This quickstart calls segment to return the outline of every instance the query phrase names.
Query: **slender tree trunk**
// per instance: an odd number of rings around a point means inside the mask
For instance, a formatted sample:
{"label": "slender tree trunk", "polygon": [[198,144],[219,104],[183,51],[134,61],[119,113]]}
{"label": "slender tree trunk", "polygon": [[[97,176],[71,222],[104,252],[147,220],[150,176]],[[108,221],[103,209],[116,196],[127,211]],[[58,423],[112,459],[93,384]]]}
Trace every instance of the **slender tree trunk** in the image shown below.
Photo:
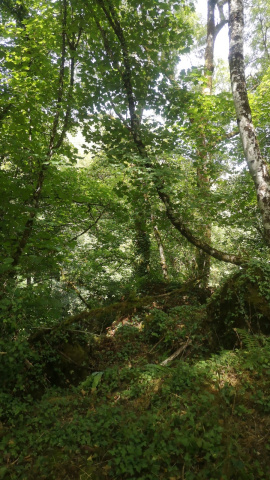
{"label": "slender tree trunk", "polygon": [[[212,93],[212,79],[214,68],[214,53],[215,31],[215,15],[214,15],[216,0],[207,0],[207,42],[205,52],[205,74],[207,81],[207,85],[203,93],[211,95]],[[202,197],[208,197],[210,193],[210,180],[207,171],[207,166],[209,161],[208,154],[198,150],[197,154],[200,159],[200,165],[197,169],[197,185]],[[203,287],[207,287],[210,274],[210,257],[207,253],[200,249],[197,249],[196,256],[196,272],[198,277],[201,278],[201,284]],[[200,236],[209,244],[211,244],[211,225],[209,221],[206,217],[206,213],[204,211],[204,225],[199,228]],[[200,138],[200,139],[204,147],[206,142],[204,130]]]}
{"label": "slender tree trunk", "polygon": [[160,262],[164,279],[167,281],[169,280],[168,270],[167,265],[166,258],[164,250],[163,244],[160,233],[157,226],[154,222],[154,217],[155,216],[151,215],[152,224],[153,224],[154,235],[158,246],[160,258]]}
{"label": "slender tree trunk", "polygon": [[134,222],[135,232],[135,253],[136,257],[135,264],[135,275],[139,278],[144,277],[149,274],[150,270],[150,239],[146,219],[145,211],[141,211],[141,215],[137,215]]}
{"label": "slender tree trunk", "polygon": [[192,244],[198,248],[203,250],[209,255],[219,260],[227,263],[231,263],[237,265],[244,265],[247,260],[239,256],[233,254],[229,254],[213,247],[208,244],[203,240],[194,235],[192,231],[187,227],[182,219],[177,212],[176,212],[168,194],[163,191],[163,190],[158,188],[158,193],[160,198],[164,204],[166,210],[166,214],[168,218],[177,230]]}
{"label": "slender tree trunk", "polygon": [[[212,95],[212,91],[214,66],[214,51],[215,41],[218,33],[222,29],[226,22],[223,11],[223,3],[225,2],[214,0],[207,0],[207,34],[205,54],[205,59],[204,72],[206,79],[206,85],[203,91],[204,95]],[[202,125],[202,132],[199,138],[201,142],[203,149],[199,148],[197,154],[200,160],[200,165],[197,170],[197,184],[202,198],[207,199],[210,195],[210,179],[208,173],[208,167],[211,160],[210,154],[206,152],[207,134],[204,132],[207,131],[207,126]],[[209,280],[211,264],[211,258],[206,252],[201,249],[197,249],[196,260],[196,268],[198,277],[201,278],[200,283],[202,287],[207,287]],[[200,236],[206,243],[211,244],[211,237],[212,231],[210,219],[207,211],[202,211],[204,220],[202,225],[198,228]],[[219,10],[220,21],[216,25],[215,14],[215,7],[217,6]],[[203,118],[202,123],[205,121]]]}
{"label": "slender tree trunk", "polygon": [[206,93],[212,94],[212,89],[214,66],[214,47],[216,35],[215,16],[215,8],[217,1],[215,0],[207,0],[207,40],[205,52],[205,73],[207,80],[207,87],[208,91],[203,92]]}
{"label": "slender tree trunk", "polygon": [[251,111],[249,103],[245,78],[245,74],[243,48],[243,37],[244,23],[243,0],[229,0],[229,40],[230,44],[229,55],[229,59],[231,82],[232,91],[238,124],[244,152],[248,167],[255,186],[258,206],[261,213],[264,230],[265,241],[270,248],[270,177],[268,168],[266,163],[262,156],[252,120]]}

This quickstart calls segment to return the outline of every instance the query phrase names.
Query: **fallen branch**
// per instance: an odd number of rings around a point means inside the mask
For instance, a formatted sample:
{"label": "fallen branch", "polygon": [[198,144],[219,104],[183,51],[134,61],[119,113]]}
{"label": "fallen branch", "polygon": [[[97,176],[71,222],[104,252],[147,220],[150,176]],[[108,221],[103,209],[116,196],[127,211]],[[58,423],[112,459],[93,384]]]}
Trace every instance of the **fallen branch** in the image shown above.
{"label": "fallen branch", "polygon": [[186,343],[182,344],[182,346],[175,352],[169,357],[159,364],[162,366],[165,366],[170,362],[180,355],[180,354],[184,352],[185,350],[192,342],[189,338]]}
{"label": "fallen branch", "polygon": [[164,294],[156,295],[148,295],[142,298],[138,297],[134,300],[126,300],[105,306],[83,311],[68,317],[64,320],[60,320],[57,324],[51,327],[42,327],[37,329],[30,337],[31,341],[37,341],[41,339],[44,333],[60,330],[62,328],[66,328],[74,324],[79,323],[86,328],[89,327],[89,333],[97,334],[105,330],[104,326],[106,327],[111,325],[115,319],[121,320],[120,319],[142,311],[156,308],[155,302],[175,294],[179,295],[187,293],[198,283],[198,279],[195,279],[183,284],[180,288]]}

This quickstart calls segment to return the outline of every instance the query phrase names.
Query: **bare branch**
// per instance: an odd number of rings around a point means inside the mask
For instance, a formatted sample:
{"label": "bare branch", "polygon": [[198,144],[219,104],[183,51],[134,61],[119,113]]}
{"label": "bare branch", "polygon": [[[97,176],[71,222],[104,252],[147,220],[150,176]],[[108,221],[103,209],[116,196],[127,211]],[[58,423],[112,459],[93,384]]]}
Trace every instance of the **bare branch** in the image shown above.
{"label": "bare branch", "polygon": [[193,342],[189,339],[188,338],[187,342],[181,344],[181,347],[169,357],[167,359],[160,363],[161,366],[165,366],[172,361],[181,354],[185,351],[185,349]]}

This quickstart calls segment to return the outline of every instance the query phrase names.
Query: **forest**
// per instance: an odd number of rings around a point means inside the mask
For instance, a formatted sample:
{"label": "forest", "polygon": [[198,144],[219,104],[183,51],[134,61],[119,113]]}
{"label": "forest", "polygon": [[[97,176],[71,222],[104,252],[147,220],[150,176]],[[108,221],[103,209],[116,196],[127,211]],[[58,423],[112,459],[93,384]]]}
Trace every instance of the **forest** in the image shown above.
{"label": "forest", "polygon": [[0,0],[0,195],[0,479],[9,480],[270,480],[270,37],[270,0],[104,0]]}

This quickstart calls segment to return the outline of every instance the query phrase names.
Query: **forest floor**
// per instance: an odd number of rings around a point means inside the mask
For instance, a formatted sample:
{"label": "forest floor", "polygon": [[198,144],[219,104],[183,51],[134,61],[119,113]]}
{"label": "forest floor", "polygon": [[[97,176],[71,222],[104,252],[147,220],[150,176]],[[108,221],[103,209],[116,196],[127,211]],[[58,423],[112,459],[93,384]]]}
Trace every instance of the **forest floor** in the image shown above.
{"label": "forest floor", "polygon": [[[114,322],[100,334],[91,332],[82,323],[80,327],[72,325],[63,332],[50,331],[29,347],[29,342],[21,342],[16,354],[10,350],[3,356],[10,364],[14,360],[15,386],[1,395],[2,422],[0,426],[0,478],[30,480],[88,480],[136,480],[270,480],[270,341],[267,335],[252,335],[241,329],[235,331],[235,346],[228,350],[221,349],[213,325],[207,319],[206,306],[197,301],[196,296],[176,290],[133,300],[119,302]],[[110,305],[103,310],[108,314]],[[176,358],[170,358],[176,352]]]}

